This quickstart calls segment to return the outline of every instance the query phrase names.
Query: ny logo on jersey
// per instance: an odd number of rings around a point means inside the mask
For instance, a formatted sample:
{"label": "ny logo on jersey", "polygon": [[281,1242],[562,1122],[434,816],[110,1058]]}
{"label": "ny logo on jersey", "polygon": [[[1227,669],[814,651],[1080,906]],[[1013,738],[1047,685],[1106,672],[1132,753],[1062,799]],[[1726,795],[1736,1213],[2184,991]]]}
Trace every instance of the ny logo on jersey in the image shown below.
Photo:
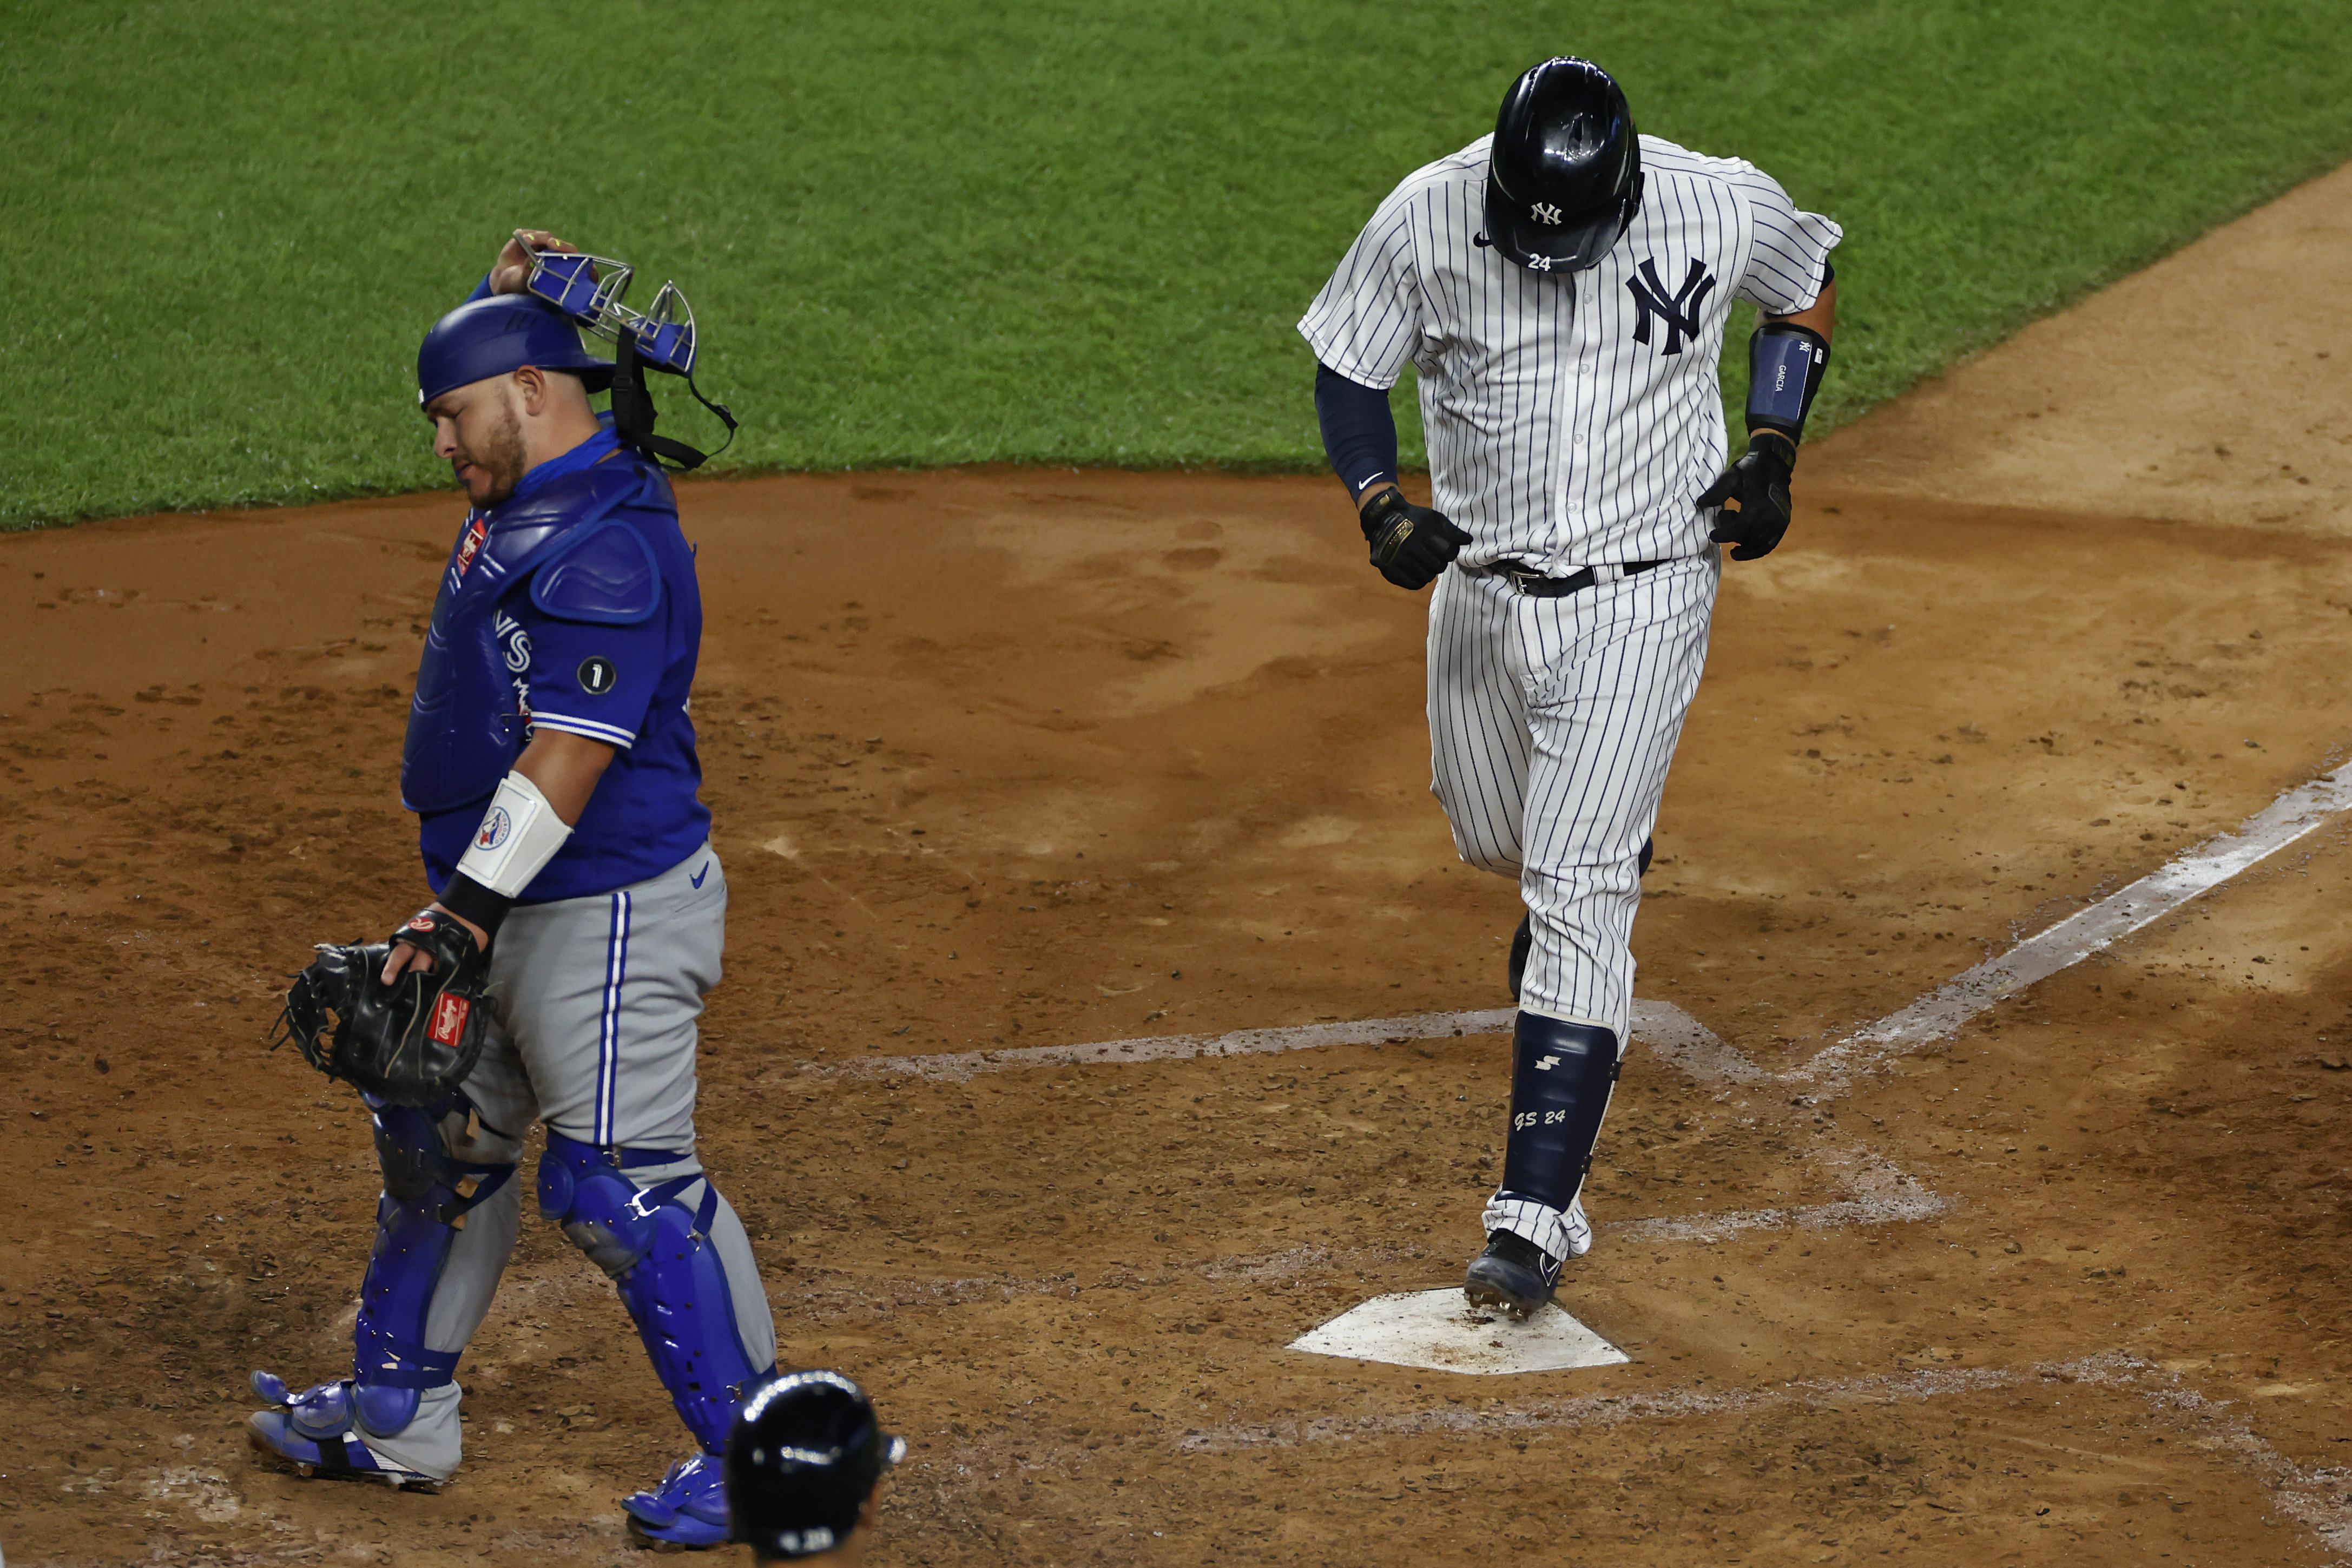
{"label": "ny logo on jersey", "polygon": [[1538,203],[1532,205],[1531,214],[1536,220],[1549,226],[1556,226],[1560,223],[1562,216],[1561,209],[1555,205]]}
{"label": "ny logo on jersey", "polygon": [[1692,259],[1681,288],[1669,296],[1656,271],[1654,258],[1642,260],[1639,266],[1640,279],[1627,279],[1626,286],[1633,294],[1639,312],[1633,336],[1637,343],[1649,344],[1652,340],[1652,317],[1665,322],[1667,336],[1662,353],[1675,355],[1683,353],[1685,338],[1698,335],[1701,307],[1717,282],[1699,260]]}

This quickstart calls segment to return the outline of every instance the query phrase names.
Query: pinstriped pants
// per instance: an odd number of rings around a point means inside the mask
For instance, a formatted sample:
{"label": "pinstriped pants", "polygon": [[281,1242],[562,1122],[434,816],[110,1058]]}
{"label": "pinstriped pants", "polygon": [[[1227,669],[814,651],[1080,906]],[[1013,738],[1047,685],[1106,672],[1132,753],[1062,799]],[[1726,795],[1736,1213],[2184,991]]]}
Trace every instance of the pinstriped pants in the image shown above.
{"label": "pinstriped pants", "polygon": [[1702,673],[1721,560],[1712,551],[1560,598],[1521,595],[1504,579],[1451,569],[1440,576],[1431,605],[1427,665],[1433,792],[1448,815],[1460,857],[1470,865],[1517,879],[1531,918],[1532,944],[1520,1004],[1536,1014],[1611,1028],[1622,1043],[1629,1025],[1634,973],[1629,937],[1639,900],[1638,851],[1653,828],[1675,746]]}
{"label": "pinstriped pants", "polygon": [[[1533,939],[1519,1000],[1523,1011],[1612,1029],[1622,1050],[1629,1029],[1634,966],[1629,940],[1640,897],[1639,848],[1652,832],[1675,746],[1703,670],[1721,558],[1713,551],[1559,598],[1524,595],[1501,578],[1447,570],[1432,599],[1427,665],[1433,784],[1465,863],[1519,879]],[[1565,1210],[1497,1191],[1482,1215],[1482,1229],[1522,1235],[1556,1258],[1583,1255],[1593,1237],[1579,1196]]]}

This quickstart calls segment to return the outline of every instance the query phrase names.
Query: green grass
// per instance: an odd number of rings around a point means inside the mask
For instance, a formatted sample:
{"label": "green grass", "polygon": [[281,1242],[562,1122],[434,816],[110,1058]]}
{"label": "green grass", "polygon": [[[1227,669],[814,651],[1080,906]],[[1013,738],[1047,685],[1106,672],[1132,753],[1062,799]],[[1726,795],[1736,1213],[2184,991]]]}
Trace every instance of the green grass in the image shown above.
{"label": "green grass", "polygon": [[[1587,52],[1621,75],[1644,130],[1757,162],[1848,228],[1840,268],[1845,319],[1822,417],[1835,423],[2352,154],[2352,36],[2336,4],[2294,0],[2224,11],[2179,0],[1760,0],[1751,5],[1229,0],[950,5],[478,4],[433,8],[181,0],[13,4],[0,61],[0,245],[12,301],[0,345],[0,527],[177,507],[280,502],[438,485],[410,381],[417,337],[478,275],[506,227],[540,223],[688,287],[707,331],[704,384],[747,419],[729,466],[799,468],[996,461],[1317,468],[1308,357],[1291,325],[1376,200],[1406,171],[1480,134],[1516,70],[1550,51]],[[670,396],[677,434],[704,429]]]}

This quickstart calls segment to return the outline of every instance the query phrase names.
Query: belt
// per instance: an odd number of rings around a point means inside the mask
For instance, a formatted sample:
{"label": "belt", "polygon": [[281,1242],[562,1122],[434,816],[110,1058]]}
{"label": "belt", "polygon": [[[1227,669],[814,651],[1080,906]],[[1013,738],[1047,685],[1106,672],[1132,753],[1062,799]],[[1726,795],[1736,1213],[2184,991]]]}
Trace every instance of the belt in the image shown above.
{"label": "belt", "polygon": [[[1555,577],[1540,574],[1523,562],[1507,559],[1470,570],[1505,578],[1520,593],[1539,597],[1564,597],[1595,585],[1600,580],[1595,568],[1588,566],[1566,576]],[[1668,563],[1664,559],[1625,563],[1617,569],[1624,578],[1639,574]]]}

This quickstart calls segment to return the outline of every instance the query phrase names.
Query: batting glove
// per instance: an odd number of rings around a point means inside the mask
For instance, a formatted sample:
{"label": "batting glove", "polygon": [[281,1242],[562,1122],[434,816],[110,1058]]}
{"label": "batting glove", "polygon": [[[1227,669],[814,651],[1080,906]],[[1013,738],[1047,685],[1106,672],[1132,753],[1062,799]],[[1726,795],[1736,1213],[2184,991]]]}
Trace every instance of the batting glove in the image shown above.
{"label": "batting glove", "polygon": [[1384,488],[1364,502],[1360,513],[1360,526],[1369,544],[1370,562],[1390,583],[1411,591],[1425,587],[1456,555],[1472,536],[1436,510],[1411,504],[1396,488]]}
{"label": "batting glove", "polygon": [[1768,555],[1780,542],[1790,521],[1790,482],[1795,448],[1786,437],[1770,429],[1752,432],[1749,447],[1696,501],[1699,508],[1721,508],[1709,536],[1717,543],[1733,543],[1732,560],[1748,561]]}

